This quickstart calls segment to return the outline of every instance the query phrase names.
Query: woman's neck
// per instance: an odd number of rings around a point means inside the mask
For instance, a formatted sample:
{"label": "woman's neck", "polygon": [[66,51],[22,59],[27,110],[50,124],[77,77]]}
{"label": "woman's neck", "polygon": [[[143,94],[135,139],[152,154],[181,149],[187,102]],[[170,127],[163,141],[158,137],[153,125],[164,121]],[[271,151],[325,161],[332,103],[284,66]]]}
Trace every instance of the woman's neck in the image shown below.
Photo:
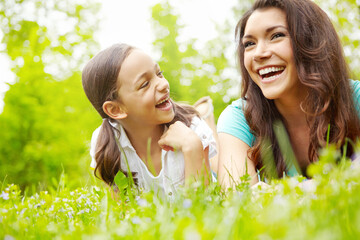
{"label": "woman's neck", "polygon": [[285,122],[285,123],[288,127],[297,126],[302,126],[307,125],[306,116],[306,115],[301,109],[300,104],[301,106],[301,101],[298,99],[294,99],[290,102],[288,98],[286,101],[279,100],[275,100],[274,102],[277,109],[283,118]]}
{"label": "woman's neck", "polygon": [[309,124],[306,117],[306,114],[302,111],[300,106],[302,99],[298,98],[288,98],[285,100],[275,100],[275,104],[279,112],[282,116],[284,120],[284,124],[288,132],[291,144],[298,163],[303,172],[305,172],[306,168],[310,162],[308,156],[308,150],[310,142],[310,131]]}
{"label": "woman's neck", "polygon": [[287,127],[292,127],[307,126],[307,123],[306,114],[302,111],[301,106],[301,102],[305,99],[306,95],[306,89],[304,89],[304,87],[299,86],[299,87],[296,92],[289,93],[288,95],[283,97],[284,98],[275,99],[274,102],[276,107],[283,118]]}

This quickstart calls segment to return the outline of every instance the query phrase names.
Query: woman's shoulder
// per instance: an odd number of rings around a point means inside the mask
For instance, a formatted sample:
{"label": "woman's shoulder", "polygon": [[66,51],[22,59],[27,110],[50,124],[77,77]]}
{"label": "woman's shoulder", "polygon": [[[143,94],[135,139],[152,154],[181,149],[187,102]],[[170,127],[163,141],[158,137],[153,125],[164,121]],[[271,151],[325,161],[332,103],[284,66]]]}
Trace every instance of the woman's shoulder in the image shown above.
{"label": "woman's shoulder", "polygon": [[356,80],[350,80],[350,85],[353,89],[355,94],[360,95],[360,81]]}
{"label": "woman's shoulder", "polygon": [[243,99],[239,99],[234,101],[224,109],[224,110],[220,115],[218,119],[217,128],[217,133],[226,133],[234,136],[243,141],[250,146],[253,144],[254,138],[244,114],[244,108],[247,101]]}
{"label": "woman's shoulder", "polygon": [[353,91],[353,99],[355,106],[356,109],[359,117],[360,117],[360,81],[352,80],[350,80],[350,86],[352,87]]}
{"label": "woman's shoulder", "polygon": [[233,101],[231,104],[226,107],[220,115],[218,121],[218,125],[220,121],[220,124],[224,123],[226,125],[229,123],[227,122],[232,122],[240,117],[241,120],[245,119],[243,110],[246,103],[247,102],[243,99],[240,99]]}
{"label": "woman's shoulder", "polygon": [[238,109],[242,111],[242,110],[244,107],[246,103],[246,100],[245,100],[241,98],[236,100],[235,100],[226,108],[233,108]]}

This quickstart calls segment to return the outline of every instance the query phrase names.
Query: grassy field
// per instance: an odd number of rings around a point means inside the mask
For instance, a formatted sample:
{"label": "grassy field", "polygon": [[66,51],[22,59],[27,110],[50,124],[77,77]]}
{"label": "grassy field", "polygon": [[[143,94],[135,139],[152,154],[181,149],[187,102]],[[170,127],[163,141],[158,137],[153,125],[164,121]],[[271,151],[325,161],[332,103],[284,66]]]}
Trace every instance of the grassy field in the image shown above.
{"label": "grassy field", "polygon": [[289,178],[273,181],[268,187],[260,186],[251,188],[245,181],[237,186],[236,190],[223,192],[217,184],[213,184],[206,188],[198,182],[180,190],[172,200],[157,197],[151,192],[134,194],[134,190],[128,189],[114,199],[107,187],[90,186],[82,188],[70,189],[64,184],[60,184],[57,190],[39,192],[31,196],[24,196],[17,185],[2,186],[0,197],[0,239],[159,239],[306,239],[360,239],[360,165],[343,160],[336,164],[333,156],[338,154],[329,148],[317,164],[311,166],[309,170],[314,180],[304,182],[302,177]]}

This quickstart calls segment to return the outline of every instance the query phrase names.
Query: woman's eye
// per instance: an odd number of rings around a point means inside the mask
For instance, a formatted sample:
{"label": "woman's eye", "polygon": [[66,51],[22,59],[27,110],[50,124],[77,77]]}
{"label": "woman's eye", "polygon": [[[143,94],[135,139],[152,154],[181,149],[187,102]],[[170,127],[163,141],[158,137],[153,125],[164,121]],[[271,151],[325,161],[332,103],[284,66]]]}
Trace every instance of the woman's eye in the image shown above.
{"label": "woman's eye", "polygon": [[149,81],[147,81],[143,83],[140,87],[140,89],[147,87],[149,85]]}
{"label": "woman's eye", "polygon": [[283,33],[279,33],[281,32],[273,34],[271,38],[272,40],[280,37],[284,37],[286,35]]}
{"label": "woman's eye", "polygon": [[255,43],[250,41],[247,41],[243,43],[244,48],[251,47],[249,46],[255,45]]}
{"label": "woman's eye", "polygon": [[157,74],[158,76],[163,77],[163,71],[159,71]]}

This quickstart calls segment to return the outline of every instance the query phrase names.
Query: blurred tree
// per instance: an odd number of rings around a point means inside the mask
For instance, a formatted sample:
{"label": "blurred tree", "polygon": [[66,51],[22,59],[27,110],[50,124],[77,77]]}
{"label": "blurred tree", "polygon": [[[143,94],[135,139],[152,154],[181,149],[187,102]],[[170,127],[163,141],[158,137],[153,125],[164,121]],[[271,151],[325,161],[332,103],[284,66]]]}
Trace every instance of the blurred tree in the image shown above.
{"label": "blurred tree", "polygon": [[97,28],[98,20],[97,16],[98,6],[96,2],[85,1],[25,0],[8,0],[0,2],[0,19],[1,29],[4,34],[2,42],[5,46],[5,52],[11,60],[12,71],[16,74],[16,81],[5,94],[4,100],[5,104],[3,112],[0,116],[0,181],[13,182],[20,185],[24,188],[34,184],[47,185],[54,179],[58,179],[63,169],[69,178],[79,182],[88,171],[89,162],[81,161],[88,153],[85,139],[90,139],[91,133],[100,120],[88,102],[82,89],[80,70],[84,62],[89,59],[91,53],[99,49],[98,45],[93,39],[93,33]]}
{"label": "blurred tree", "polygon": [[344,51],[351,70],[354,75],[353,78],[360,80],[360,60],[359,56],[360,50],[360,0],[336,0],[332,1],[322,0],[315,0],[316,3],[328,14],[334,25],[340,37],[344,47]]}
{"label": "blurred tree", "polygon": [[[226,50],[230,41],[222,36],[209,42],[203,49],[195,49],[196,39],[189,39],[185,42],[179,42],[179,31],[184,27],[178,24],[179,16],[174,10],[169,1],[164,1],[153,6],[152,8],[153,28],[156,39],[153,43],[155,50],[159,53],[160,57],[158,61],[160,66],[165,70],[164,74],[170,84],[172,97],[177,101],[184,101],[192,104],[198,99],[203,96],[210,95],[214,102],[215,116],[217,117],[229,102],[231,97],[228,90],[234,85],[234,79],[230,77],[233,67],[226,56]],[[229,32],[228,25],[226,29],[222,29],[218,32]]]}
{"label": "blurred tree", "polygon": [[[153,43],[155,49],[160,55],[159,62],[160,66],[165,70],[165,77],[169,80],[173,96],[175,100],[186,101],[193,104],[200,96],[210,95],[214,101],[215,114],[216,118],[229,103],[240,96],[240,75],[237,71],[236,60],[236,39],[234,39],[235,27],[242,14],[250,8],[253,2],[252,0],[239,0],[232,10],[232,13],[224,24],[217,25],[218,33],[218,37],[211,40],[200,49],[195,48],[197,39],[189,39],[180,43],[180,30],[184,27],[178,24],[180,17],[175,11],[171,4],[171,0],[165,0],[152,7],[153,27],[156,39]],[[323,0],[315,0],[327,12],[337,28],[340,36],[344,45],[344,49],[351,69],[355,75],[355,78],[360,79],[360,60],[358,56],[359,49],[360,29],[360,14],[358,1],[354,0],[335,0],[336,4]]]}
{"label": "blurred tree", "polygon": [[179,49],[179,45],[176,40],[179,35],[179,30],[182,27],[176,23],[180,17],[174,13],[171,5],[167,2],[163,2],[152,7],[152,14],[154,33],[156,39],[153,43],[156,50],[160,52],[160,58],[158,62],[160,66],[164,70],[164,74],[170,84],[172,97],[177,101],[186,99],[189,100],[189,92],[188,94],[189,85],[183,71],[189,65],[183,60],[189,57],[194,56],[196,53],[191,44],[184,44],[182,52]]}

